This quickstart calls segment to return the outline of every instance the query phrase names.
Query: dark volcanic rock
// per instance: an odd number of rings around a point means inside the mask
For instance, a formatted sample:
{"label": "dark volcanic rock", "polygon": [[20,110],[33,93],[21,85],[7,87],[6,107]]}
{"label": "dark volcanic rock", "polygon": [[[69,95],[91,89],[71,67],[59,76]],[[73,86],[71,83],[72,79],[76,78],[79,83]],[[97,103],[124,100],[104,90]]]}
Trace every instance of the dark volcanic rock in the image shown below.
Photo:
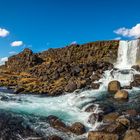
{"label": "dark volcanic rock", "polygon": [[91,88],[95,89],[99,89],[100,85],[99,83],[91,83]]}
{"label": "dark volcanic rock", "polygon": [[70,131],[75,134],[77,135],[81,135],[85,133],[86,132],[86,128],[85,127],[82,123],[78,122],[73,123],[75,124],[71,124],[73,125],[69,127]]}
{"label": "dark volcanic rock", "polygon": [[103,114],[101,113],[96,114],[98,113],[96,113],[94,113],[90,115],[88,121],[89,123],[94,125],[96,121],[97,122],[101,122],[103,118]]}
{"label": "dark volcanic rock", "polygon": [[66,127],[65,123],[62,122],[58,117],[51,115],[52,116],[48,116],[47,119],[49,123],[52,127],[61,131],[67,132],[68,130],[67,125]]}
{"label": "dark volcanic rock", "polygon": [[115,112],[111,112],[113,113],[110,113],[106,115],[103,117],[103,121],[109,123],[115,122],[118,117],[119,117],[119,113]]}
{"label": "dark volcanic rock", "polygon": [[111,81],[108,85],[108,92],[111,93],[115,93],[122,88],[121,87],[121,86],[119,81]]}
{"label": "dark volcanic rock", "polygon": [[23,50],[24,51],[16,55],[9,57],[7,63],[6,61],[6,65],[8,68],[9,69],[12,71],[16,72],[27,71],[28,69],[29,68],[30,68],[38,64],[40,64],[44,61],[40,58],[29,49],[27,48]]}
{"label": "dark volcanic rock", "polygon": [[140,85],[140,75],[139,74],[135,74],[137,75],[134,75],[134,80],[135,81],[131,82],[131,86],[134,87],[139,87]]}
{"label": "dark volcanic rock", "polygon": [[48,136],[48,140],[64,140],[58,136],[54,135],[49,137]]}
{"label": "dark volcanic rock", "polygon": [[130,68],[132,68],[136,70],[136,71],[140,71],[140,66],[139,65],[135,65]]}
{"label": "dark volcanic rock", "polygon": [[[87,87],[87,88],[91,87],[91,83],[101,78],[104,71],[113,68],[112,62],[116,61],[119,43],[119,41],[97,41],[99,42],[94,42],[81,45],[73,45],[67,46],[63,48],[57,49],[50,49],[41,53],[34,53],[29,49],[25,49],[20,53],[9,58],[5,66],[1,67],[0,68],[1,75],[0,80],[0,85],[8,87],[9,86],[20,86],[25,89],[26,92],[40,93],[44,93],[49,95],[54,96],[62,94],[66,91],[69,92],[73,92],[74,90],[83,88]],[[93,85],[93,88],[98,88],[100,85]],[[92,75],[94,71],[95,75]],[[11,77],[15,77],[14,79]]]}
{"label": "dark volcanic rock", "polygon": [[66,86],[65,89],[65,91],[70,92],[72,92],[77,89],[77,84],[75,82],[70,80]]}
{"label": "dark volcanic rock", "polygon": [[24,92],[25,89],[21,87],[17,87],[14,89],[14,93],[17,94],[23,92]]}

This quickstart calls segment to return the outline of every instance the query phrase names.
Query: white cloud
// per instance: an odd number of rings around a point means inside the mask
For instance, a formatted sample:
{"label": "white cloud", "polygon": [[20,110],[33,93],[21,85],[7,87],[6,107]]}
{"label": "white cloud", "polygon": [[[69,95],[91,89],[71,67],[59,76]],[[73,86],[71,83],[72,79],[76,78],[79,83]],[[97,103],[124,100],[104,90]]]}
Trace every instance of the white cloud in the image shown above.
{"label": "white cloud", "polygon": [[15,51],[12,51],[8,53],[12,55],[15,54],[17,53]]}
{"label": "white cloud", "polygon": [[78,43],[75,41],[74,41],[70,43],[70,45],[74,45]]}
{"label": "white cloud", "polygon": [[12,48],[13,47],[17,47],[23,45],[23,41],[15,41],[11,43]]}
{"label": "white cloud", "polygon": [[127,28],[123,27],[116,30],[113,32],[119,35],[121,35],[125,37],[131,37],[136,38],[140,37],[140,23],[137,23],[139,24],[135,24],[137,25],[133,27],[129,29],[130,28]]}
{"label": "white cloud", "polygon": [[0,37],[4,37],[8,36],[10,32],[7,30],[3,28],[0,28]]}
{"label": "white cloud", "polygon": [[115,38],[113,39],[115,40],[121,40],[121,37],[117,37]]}
{"label": "white cloud", "polygon": [[8,62],[8,57],[2,57],[4,58],[0,58],[0,65],[4,65],[7,60]]}

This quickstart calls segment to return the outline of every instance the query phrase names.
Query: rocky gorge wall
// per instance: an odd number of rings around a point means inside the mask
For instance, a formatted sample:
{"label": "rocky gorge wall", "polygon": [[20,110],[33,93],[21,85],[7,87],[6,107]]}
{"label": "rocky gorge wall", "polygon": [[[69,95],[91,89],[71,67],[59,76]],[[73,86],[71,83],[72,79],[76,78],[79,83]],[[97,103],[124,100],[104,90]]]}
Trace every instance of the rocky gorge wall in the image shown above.
{"label": "rocky gorge wall", "polygon": [[[97,88],[100,86],[93,83],[93,81],[100,79],[102,74],[104,70],[110,69],[113,67],[112,63],[116,62],[119,43],[119,41],[98,41],[81,45],[75,44],[63,48],[55,49],[50,49],[46,51],[39,53],[34,53],[29,49],[25,49],[20,53],[16,55],[9,57],[9,58],[5,65],[0,68],[1,77],[0,78],[1,86],[6,86],[11,87],[18,90],[16,92],[22,91],[26,92],[41,93],[47,93],[50,95],[58,95],[64,92],[73,92],[76,88],[81,89],[79,88],[88,87]],[[94,77],[91,76],[94,71],[96,73]]]}

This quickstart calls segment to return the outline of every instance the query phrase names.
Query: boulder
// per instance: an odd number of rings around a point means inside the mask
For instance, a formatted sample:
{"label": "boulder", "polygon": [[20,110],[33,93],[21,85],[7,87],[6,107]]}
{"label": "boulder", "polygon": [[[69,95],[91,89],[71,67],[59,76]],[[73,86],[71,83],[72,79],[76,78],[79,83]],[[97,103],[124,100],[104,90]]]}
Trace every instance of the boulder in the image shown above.
{"label": "boulder", "polygon": [[100,113],[96,114],[98,113],[94,113],[90,115],[88,121],[89,123],[94,125],[96,122],[101,122],[103,118],[103,114]]}
{"label": "boulder", "polygon": [[140,74],[135,74],[134,76],[134,80],[133,83],[132,81],[130,85],[133,87],[139,87],[140,85]]}
{"label": "boulder", "polygon": [[97,74],[92,74],[91,77],[90,77],[93,82],[96,81],[97,81],[101,78],[101,74],[95,73]]}
{"label": "boulder", "polygon": [[54,128],[62,131],[67,132],[68,130],[67,125],[66,127],[65,123],[62,122],[58,117],[51,115],[47,117],[48,123],[49,121],[50,126]]}
{"label": "boulder", "polygon": [[125,99],[124,100],[128,99],[129,94],[128,93],[126,90],[121,90],[117,91],[117,92],[114,97],[116,99],[123,99],[121,100]]}
{"label": "boulder", "polygon": [[130,123],[130,120],[123,116],[121,116],[117,118],[116,121],[116,122],[120,123],[124,126],[129,127]]}
{"label": "boulder", "polygon": [[121,87],[121,86],[119,81],[113,80],[115,81],[111,81],[108,85],[108,92],[111,93],[115,93],[122,88]]}
{"label": "boulder", "polygon": [[71,128],[69,128],[71,132],[77,135],[81,135],[85,133],[86,132],[86,128],[85,127],[82,123],[78,122],[73,123],[75,124],[71,124],[73,125],[69,127]]}
{"label": "boulder", "polygon": [[99,83],[94,83],[92,82],[91,84],[91,88],[94,89],[99,89],[100,85]]}
{"label": "boulder", "polygon": [[112,134],[103,132],[96,132],[92,131],[88,133],[88,140],[118,140],[119,138],[120,137],[116,134]]}
{"label": "boulder", "polygon": [[98,107],[94,104],[93,104],[89,106],[84,110],[87,112],[94,112],[97,108]]}
{"label": "boulder", "polygon": [[115,112],[111,112],[113,113],[110,113],[106,115],[104,115],[103,120],[103,122],[111,123],[117,121],[115,120],[119,117],[119,113]]}
{"label": "boulder", "polygon": [[99,105],[100,110],[104,111],[102,113],[105,115],[115,111],[115,108],[113,106],[106,104],[103,104]]}
{"label": "boulder", "polygon": [[112,123],[105,127],[104,130],[105,132],[112,133],[122,134],[126,131],[126,127],[120,123],[119,123],[116,122]]}
{"label": "boulder", "polygon": [[110,113],[114,111],[116,109],[112,106],[107,104],[106,106],[106,104],[102,104],[98,106],[95,104],[93,104],[89,106],[84,110],[87,112],[92,112],[96,111],[97,107],[99,111],[100,110],[102,114],[105,114],[103,115]]}
{"label": "boulder", "polygon": [[134,129],[130,129],[132,130],[127,130],[126,132],[123,140],[140,140],[140,133]]}
{"label": "boulder", "polygon": [[71,76],[76,76],[80,73],[80,69],[79,66],[74,66],[73,68],[72,66],[71,72]]}
{"label": "boulder", "polygon": [[65,89],[66,92],[72,92],[77,89],[77,85],[76,82],[70,80],[66,86]]}

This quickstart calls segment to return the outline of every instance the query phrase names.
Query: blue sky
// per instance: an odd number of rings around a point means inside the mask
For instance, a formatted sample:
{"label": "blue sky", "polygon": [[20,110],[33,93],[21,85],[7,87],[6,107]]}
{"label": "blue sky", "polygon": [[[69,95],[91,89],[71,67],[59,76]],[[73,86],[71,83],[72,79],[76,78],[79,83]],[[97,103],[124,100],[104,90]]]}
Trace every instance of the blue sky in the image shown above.
{"label": "blue sky", "polygon": [[49,48],[53,48],[62,47],[71,43],[71,42],[84,43],[92,41],[101,40],[108,40],[117,38],[126,39],[136,38],[140,36],[140,7],[140,0],[0,0],[0,54],[0,58],[6,57],[19,52],[24,48],[27,47],[31,48],[34,52],[37,52],[45,50]]}

